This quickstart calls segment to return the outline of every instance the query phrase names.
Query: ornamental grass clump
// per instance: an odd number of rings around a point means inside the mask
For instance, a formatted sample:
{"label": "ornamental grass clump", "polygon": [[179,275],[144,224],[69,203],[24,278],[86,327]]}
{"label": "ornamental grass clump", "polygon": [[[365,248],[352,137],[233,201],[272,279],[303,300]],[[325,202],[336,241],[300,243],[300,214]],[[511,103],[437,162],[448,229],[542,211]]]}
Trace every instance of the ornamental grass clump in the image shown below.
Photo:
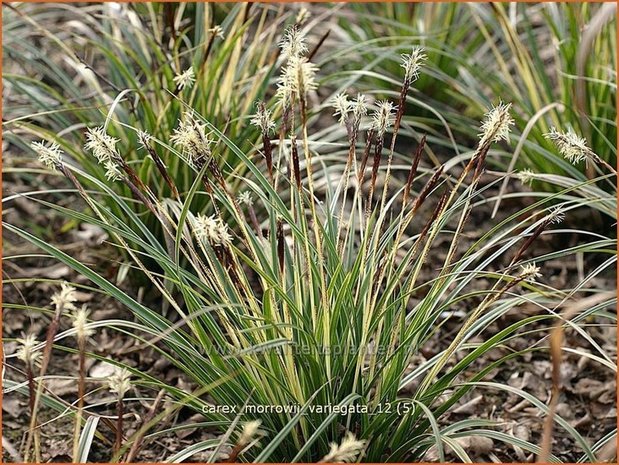
{"label": "ornamental grass clump", "polygon": [[[504,171],[527,169],[585,180],[595,173],[566,163],[551,150],[552,146],[545,137],[552,127],[571,128],[582,137],[586,137],[592,150],[610,166],[616,166],[617,113],[616,106],[617,53],[616,12],[612,4],[566,3],[556,4],[460,3],[439,2],[415,5],[404,3],[393,5],[388,3],[350,4],[350,11],[340,13],[338,28],[343,45],[335,55],[342,60],[337,70],[343,82],[369,82],[364,77],[369,75],[372,79],[367,85],[373,90],[391,90],[392,80],[399,73],[397,55],[411,44],[422,42],[427,48],[430,70],[416,86],[421,92],[409,98],[421,101],[417,116],[427,116],[423,123],[430,125],[429,132],[443,132],[446,120],[459,143],[471,144],[469,128],[484,111],[493,95],[498,95],[517,106],[520,111],[513,113],[516,123],[511,137],[513,141],[523,140],[516,150],[498,150],[490,162]],[[457,155],[460,147],[453,141],[445,141],[446,149]],[[549,184],[537,183],[537,190],[555,188]],[[420,124],[409,116],[407,124]]]}
{"label": "ornamental grass clump", "polygon": [[[170,133],[179,126],[186,104],[226,131],[244,151],[250,151],[260,132],[245,120],[256,100],[262,100],[274,72],[277,56],[270,52],[277,42],[279,22],[289,16],[285,11],[274,12],[270,5],[189,3],[185,4],[94,4],[86,8],[72,4],[59,5],[47,3],[10,5],[5,10],[6,40],[3,44],[6,66],[3,75],[4,86],[10,90],[5,101],[3,129],[6,141],[25,150],[32,140],[45,139],[50,142],[36,149],[44,152],[45,162],[53,167],[61,151],[95,179],[80,178],[85,190],[98,190],[97,181],[117,181],[117,194],[137,199],[126,204],[132,210],[128,213],[113,202],[105,206],[129,224],[132,214],[145,215],[144,222],[164,244],[165,235],[144,191],[145,186],[167,197],[178,197],[179,191],[186,194],[193,180],[193,171],[185,161],[161,146],[156,140],[170,142]],[[218,158],[233,167],[245,168],[232,151],[221,143],[216,149]],[[143,276],[131,267],[125,253],[127,274],[135,285],[144,285]],[[207,196],[197,196],[199,210],[210,209],[213,204]],[[106,121],[105,112],[111,105],[113,121]],[[11,162],[19,165],[29,161],[16,156]],[[144,132],[136,133],[131,127],[138,127]],[[126,168],[139,166],[134,173]],[[236,184],[239,178],[231,178],[229,182]]]}
{"label": "ornamental grass clump", "polygon": [[[553,313],[524,317],[492,334],[485,334],[493,322],[527,302],[548,307],[559,292],[543,282],[545,256],[534,257],[533,244],[541,234],[552,234],[552,226],[564,213],[543,199],[493,226],[470,244],[466,236],[467,224],[481,194],[487,189],[484,177],[487,156],[496,144],[506,144],[513,121],[511,105],[499,102],[471,132],[479,141],[462,166],[431,166],[427,138],[406,146],[408,156],[404,180],[394,172],[396,142],[408,92],[426,63],[424,49],[416,47],[402,57],[403,78],[397,102],[341,93],[330,99],[335,117],[345,127],[342,161],[331,168],[321,152],[321,144],[311,136],[310,104],[319,98],[318,68],[311,63],[305,39],[297,24],[287,30],[281,42],[281,71],[271,103],[259,103],[245,121],[259,130],[262,143],[257,156],[250,156],[220,127],[177,97],[186,109],[166,137],[144,137],[141,127],[133,127],[147,149],[177,157],[192,171],[189,189],[166,189],[169,197],[134,183],[134,200],[117,194],[117,184],[99,179],[65,159],[55,159],[54,166],[69,177],[94,213],[90,215],[49,203],[51,208],[102,227],[152,283],[150,291],[169,306],[174,315],[165,316],[57,248],[15,226],[6,227],[66,263],[133,313],[136,322],[99,321],[154,347],[198,387],[192,394],[143,373],[144,389],[162,389],[181,405],[205,416],[205,422],[222,433],[221,439],[199,442],[172,457],[184,461],[199,452],[210,451],[210,462],[218,458],[224,445],[232,451],[228,458],[237,461],[411,462],[423,460],[432,447],[445,462],[445,445],[464,435],[492,433],[496,440],[510,442],[511,437],[468,420],[441,426],[437,420],[473,388],[504,389],[501,384],[482,381],[489,372],[518,353],[510,353],[471,373],[473,362],[543,320],[554,318]],[[128,373],[118,373],[109,387],[118,395],[115,459],[136,443],[146,442],[145,435],[122,438],[123,398],[129,387]],[[165,246],[128,204],[135,200],[147,203],[165,236]],[[425,358],[424,350],[449,319],[458,328],[432,356]],[[215,146],[224,146],[244,165],[238,171],[226,164]],[[574,429],[562,422],[588,459],[596,454]],[[535,454],[540,450],[535,444],[520,440],[519,446]],[[161,165],[159,185],[174,183]],[[133,182],[124,165],[118,160],[124,183]],[[333,168],[340,179],[319,184]],[[98,187],[98,193],[82,188],[84,179]],[[471,459],[463,449],[454,449],[461,460]],[[232,435],[240,420],[245,426],[240,435]],[[118,203],[113,210],[104,207],[111,201]],[[113,213],[121,209],[130,221]],[[140,379],[139,368],[130,373]],[[140,171],[139,162],[129,169]]]}

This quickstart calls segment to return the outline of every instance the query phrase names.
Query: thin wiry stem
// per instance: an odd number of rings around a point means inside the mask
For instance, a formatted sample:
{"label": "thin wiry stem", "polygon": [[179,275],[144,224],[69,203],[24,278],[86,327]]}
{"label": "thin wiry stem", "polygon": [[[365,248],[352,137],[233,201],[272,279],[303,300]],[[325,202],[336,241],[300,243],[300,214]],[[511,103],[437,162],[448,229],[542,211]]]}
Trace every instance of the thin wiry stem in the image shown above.
{"label": "thin wiry stem", "polygon": [[85,395],[86,361],[85,352],[86,340],[82,337],[78,337],[78,399],[75,420],[73,444],[73,462],[76,463],[79,461],[79,443],[82,418],[83,418],[84,400]]}

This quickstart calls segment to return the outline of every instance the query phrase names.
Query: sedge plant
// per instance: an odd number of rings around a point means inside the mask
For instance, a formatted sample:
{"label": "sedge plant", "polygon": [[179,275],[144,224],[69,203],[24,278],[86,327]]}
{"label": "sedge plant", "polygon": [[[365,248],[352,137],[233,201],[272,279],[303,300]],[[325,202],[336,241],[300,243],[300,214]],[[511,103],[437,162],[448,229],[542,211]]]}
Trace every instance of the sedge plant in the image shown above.
{"label": "sedge plant", "polygon": [[[405,118],[409,136],[415,138],[416,132],[425,131],[456,154],[462,149],[445,138],[446,130],[437,113],[449,123],[449,128],[468,146],[469,128],[483,113],[496,94],[500,95],[518,108],[511,140],[523,143],[517,151],[497,151],[490,162],[509,171],[523,169],[584,179],[595,175],[582,164],[572,166],[556,156],[544,135],[553,127],[572,130],[589,141],[592,150],[612,166],[616,166],[616,63],[617,49],[615,5],[586,3],[560,4],[522,4],[497,2],[469,4],[389,4],[353,5],[341,13],[337,29],[347,42],[338,53],[348,58],[349,69],[340,70],[333,80],[344,85],[352,81],[365,82],[372,91],[391,91],[398,72],[398,56],[410,43],[423,43],[431,59],[430,72],[421,81],[419,94],[408,97],[418,108],[414,119]],[[536,187],[551,189],[552,185],[542,184]]]}
{"label": "sedge plant", "polygon": [[[282,10],[255,4],[221,5],[198,3],[165,4],[146,3],[142,4],[103,4],[86,6],[42,4],[38,5],[16,4],[4,5],[4,65],[3,80],[7,93],[3,125],[5,140],[19,150],[28,138],[52,141],[93,176],[103,179],[112,174],[82,149],[87,142],[85,128],[99,129],[118,141],[118,149],[129,166],[141,165],[133,180],[171,198],[189,190],[193,176],[189,167],[175,156],[170,158],[155,144],[146,164],[138,135],[126,127],[139,127],[154,137],[164,139],[172,132],[183,110],[180,99],[227,132],[245,152],[249,151],[259,136],[255,127],[246,124],[243,117],[253,110],[254,101],[263,99],[277,59],[273,45],[277,42],[278,23],[288,16]],[[143,215],[150,228],[164,240],[159,224],[141,202],[129,203],[136,214]],[[220,156],[232,167],[243,168],[235,154],[222,146]],[[125,213],[113,202],[108,206],[121,218]],[[161,178],[161,166],[166,166],[170,179]],[[132,192],[126,185],[119,194],[130,197]],[[86,179],[82,181],[86,189],[93,188]],[[208,203],[195,206],[201,209],[210,207]],[[115,109],[107,116],[110,106]]]}
{"label": "sedge plant", "polygon": [[[426,169],[428,148],[425,138],[411,149],[406,179],[393,175],[394,152],[405,111],[404,104],[427,60],[424,50],[416,46],[402,57],[403,76],[394,100],[371,102],[363,95],[338,94],[331,103],[345,133],[346,162],[335,177],[320,152],[320,142],[310,135],[310,96],[316,96],[318,67],[311,62],[303,33],[293,25],[281,40],[282,67],[272,105],[259,104],[251,121],[260,132],[262,161],[255,163],[223,129],[178,97],[184,112],[169,135],[153,137],[139,127],[130,127],[147,150],[163,150],[186,165],[192,176],[191,188],[169,197],[134,181],[141,164],[128,165],[115,137],[92,128],[88,155],[113,174],[104,179],[69,161],[52,140],[33,146],[42,162],[70,180],[92,214],[41,201],[42,205],[103,228],[152,284],[152,290],[174,310],[175,319],[165,317],[78,260],[22,228],[5,223],[6,228],[74,269],[134,314],[135,321],[106,320],[95,323],[122,332],[164,356],[199,387],[190,394],[131,367],[134,384],[146,390],[163,390],[175,401],[204,415],[204,424],[218,429],[222,437],[199,442],[168,459],[179,462],[207,450],[209,463],[221,458],[226,445],[229,461],[326,462],[409,462],[422,460],[432,447],[443,462],[447,445],[463,460],[471,460],[456,440],[467,435],[486,435],[509,444],[516,439],[492,428],[490,422],[469,420],[442,426],[438,420],[472,389],[511,389],[546,414],[548,407],[525,392],[483,379],[493,369],[521,354],[514,350],[471,374],[467,369],[479,358],[542,322],[557,319],[554,305],[570,293],[543,283],[544,262],[574,253],[594,253],[611,256],[573,292],[583,291],[588,280],[614,265],[614,239],[596,236],[596,240],[560,253],[532,256],[538,237],[551,234],[563,217],[582,205],[549,195],[498,222],[471,245],[464,246],[469,217],[487,188],[485,169],[488,153],[508,140],[513,121],[511,105],[499,102],[489,110],[478,129],[477,143],[462,165]],[[122,439],[122,405],[130,374],[124,373],[122,388],[116,386],[118,419],[112,460],[122,460],[135,444],[158,436],[140,434]],[[596,451],[613,438],[611,433],[591,446],[573,426],[557,415],[556,423],[567,431],[584,460],[596,461]],[[533,303],[544,311],[520,319],[495,333],[485,334],[492,323],[525,303]],[[435,356],[422,358],[423,349],[448,322],[457,323],[457,329]],[[128,202],[139,202],[156,218],[167,240],[165,246]],[[217,147],[224,146],[241,161],[244,175],[230,170]],[[602,315],[614,298],[609,297],[580,316]],[[540,453],[539,445],[518,439],[518,445],[533,454]],[[429,266],[429,259],[440,250],[440,267]],[[195,198],[211,207],[196,210]],[[463,311],[463,320],[456,320],[455,309]],[[575,187],[569,185],[561,193],[567,196]],[[608,354],[596,354],[598,360],[607,361]],[[166,183],[164,166],[160,172],[161,182]],[[543,351],[542,345],[524,351]]]}

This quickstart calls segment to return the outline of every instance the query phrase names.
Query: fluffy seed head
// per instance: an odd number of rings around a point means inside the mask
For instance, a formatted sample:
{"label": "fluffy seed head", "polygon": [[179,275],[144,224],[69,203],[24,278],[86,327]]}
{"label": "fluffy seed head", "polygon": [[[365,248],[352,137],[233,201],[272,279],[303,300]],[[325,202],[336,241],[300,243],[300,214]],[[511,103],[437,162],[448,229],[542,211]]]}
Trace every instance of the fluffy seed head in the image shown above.
{"label": "fluffy seed head", "polygon": [[311,14],[308,9],[304,8],[301,8],[297,14],[295,21],[296,24],[302,24],[306,22],[311,16]]}
{"label": "fluffy seed head", "polygon": [[520,277],[530,281],[535,281],[535,279],[541,277],[540,268],[535,265],[535,263],[531,263],[525,265],[521,267],[521,270],[519,275]]}
{"label": "fluffy seed head", "polygon": [[411,83],[417,80],[419,76],[419,71],[424,62],[427,58],[427,56],[424,52],[424,47],[416,46],[412,49],[410,54],[401,54],[402,60],[401,66],[405,71],[405,75],[404,80],[409,83]]}
{"label": "fluffy seed head", "polygon": [[511,103],[507,104],[501,102],[496,106],[494,106],[486,113],[485,118],[481,125],[480,142],[480,146],[483,146],[489,143],[503,140],[507,141],[509,136],[510,126],[514,124],[514,120],[510,115]]}
{"label": "fluffy seed head", "polygon": [[219,24],[208,30],[213,36],[218,37],[223,40],[225,38],[223,29]]}
{"label": "fluffy seed head", "polygon": [[333,97],[332,101],[332,105],[335,111],[334,110],[333,116],[338,117],[339,115],[339,123],[343,125],[346,123],[348,114],[353,108],[353,102],[349,101],[347,94],[343,93],[339,93]]}
{"label": "fluffy seed head", "polygon": [[284,104],[289,104],[293,94],[302,97],[306,97],[307,93],[317,88],[316,78],[317,66],[306,59],[302,57],[291,57],[282,71],[282,73],[278,80],[278,84],[277,95]]}
{"label": "fluffy seed head", "polygon": [[377,109],[372,114],[373,119],[372,124],[372,128],[378,133],[379,137],[383,137],[387,129],[393,125],[394,121],[394,110],[395,108],[393,103],[385,100],[386,101],[379,101]]}
{"label": "fluffy seed head", "polygon": [[106,179],[110,181],[116,181],[122,179],[123,176],[119,168],[118,164],[111,160],[107,160],[103,163],[106,171],[105,174]]}
{"label": "fluffy seed head", "polygon": [[95,331],[91,328],[87,327],[90,312],[85,304],[82,307],[74,311],[72,315],[73,326],[76,330],[76,336],[78,340],[83,340],[93,335]]}
{"label": "fluffy seed head", "polygon": [[58,144],[54,142],[50,142],[48,145],[43,142],[32,142],[31,147],[35,152],[38,156],[39,161],[46,166],[52,170],[56,170],[58,166],[62,165],[62,158],[63,152]]}
{"label": "fluffy seed head", "polygon": [[355,121],[360,122],[362,117],[366,115],[368,111],[367,104],[366,100],[367,100],[365,95],[359,93],[355,99],[352,103],[352,109]]}
{"label": "fluffy seed head", "polygon": [[252,442],[257,435],[261,433],[259,429],[261,422],[260,420],[254,420],[245,423],[238,441],[239,445],[246,445]]}
{"label": "fluffy seed head", "polygon": [[571,163],[574,164],[587,159],[591,154],[591,149],[588,147],[586,139],[575,134],[571,129],[566,133],[559,132],[556,128],[552,127],[549,133],[543,135],[544,137],[552,141],[556,146],[563,157]]}
{"label": "fluffy seed head", "polygon": [[117,369],[109,378],[108,383],[109,390],[113,393],[117,395],[119,399],[124,398],[125,394],[131,387],[131,374],[126,368]]}
{"label": "fluffy seed head", "polygon": [[77,299],[76,294],[76,289],[65,282],[61,284],[61,289],[57,292],[53,294],[51,300],[52,304],[56,307],[56,310],[71,310],[75,308],[74,305]]}
{"label": "fluffy seed head", "polygon": [[250,121],[251,124],[259,128],[263,134],[268,134],[273,131],[275,127],[275,123],[272,117],[271,110],[267,109],[263,102],[257,102],[257,113],[253,115]]}
{"label": "fluffy seed head", "polygon": [[180,90],[182,90],[187,87],[191,87],[195,82],[195,74],[192,66],[181,73],[176,75],[173,79],[173,81]]}
{"label": "fluffy seed head", "polygon": [[186,113],[171,137],[170,140],[175,146],[181,149],[183,153],[189,157],[189,161],[194,164],[198,160],[210,156],[211,152],[210,147],[212,140],[210,140],[206,131],[206,125],[199,124],[193,117],[193,115]]}
{"label": "fluffy seed head", "polygon": [[109,135],[108,135],[103,127],[98,127],[94,128],[88,128],[86,134],[87,141],[85,145],[85,149],[91,151],[100,163],[113,159],[118,157],[116,150],[116,145],[120,140]]}
{"label": "fluffy seed head", "polygon": [[150,133],[146,132],[147,131],[138,130],[137,135],[139,141],[141,145],[141,148],[146,148],[150,142],[153,137]]}
{"label": "fluffy seed head", "polygon": [[339,445],[336,443],[331,443],[329,453],[320,461],[324,463],[344,463],[356,461],[363,450],[366,442],[363,440],[357,440],[352,432],[348,432],[345,437]]}
{"label": "fluffy seed head", "polygon": [[556,207],[552,208],[547,216],[548,221],[549,220],[550,224],[558,224],[564,221],[565,217],[565,212],[563,208],[561,207]]}
{"label": "fluffy seed head", "polygon": [[532,170],[528,169],[524,169],[517,173],[516,176],[520,181],[523,184],[531,185],[532,181],[535,179],[536,175]]}
{"label": "fluffy seed head", "polygon": [[229,246],[232,241],[232,236],[229,234],[227,225],[220,219],[213,216],[208,216],[200,214],[196,217],[195,226],[195,234],[198,239],[207,241],[214,246]]}
{"label": "fluffy seed head", "polygon": [[249,206],[253,205],[253,200],[250,192],[248,191],[244,191],[240,193],[238,197],[238,201],[242,204]]}
{"label": "fluffy seed head", "polygon": [[302,57],[308,50],[308,49],[305,43],[305,35],[300,31],[296,25],[294,25],[286,29],[282,38],[279,43],[282,54],[288,60]]}
{"label": "fluffy seed head", "polygon": [[34,348],[40,343],[35,338],[34,334],[30,334],[16,340],[19,345],[19,347],[16,352],[16,355],[19,360],[21,360],[31,367],[37,364],[40,359],[41,353]]}

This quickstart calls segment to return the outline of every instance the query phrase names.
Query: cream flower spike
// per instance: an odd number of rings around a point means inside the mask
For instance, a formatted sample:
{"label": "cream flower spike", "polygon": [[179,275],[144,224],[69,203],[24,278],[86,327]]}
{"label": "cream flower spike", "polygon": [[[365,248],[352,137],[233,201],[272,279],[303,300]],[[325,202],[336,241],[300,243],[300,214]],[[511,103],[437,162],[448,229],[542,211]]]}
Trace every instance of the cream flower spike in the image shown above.
{"label": "cream flower spike", "polygon": [[481,125],[480,142],[480,146],[483,146],[489,143],[503,140],[507,141],[509,136],[510,128],[514,123],[513,119],[510,115],[511,103],[507,104],[501,102],[496,106],[494,106],[486,113],[485,118]]}
{"label": "cream flower spike", "polygon": [[530,281],[535,281],[535,279],[541,277],[540,268],[535,265],[535,263],[531,263],[525,265],[521,267],[521,270],[519,276]]}
{"label": "cream flower spike", "polygon": [[348,432],[340,444],[334,443],[330,443],[330,450],[328,454],[324,456],[320,463],[340,463],[355,462],[365,447],[366,442],[363,440],[357,440],[352,432]]}
{"label": "cream flower spike", "polygon": [[565,212],[564,208],[560,207],[556,207],[552,208],[547,216],[548,220],[549,220],[550,224],[558,224],[564,221],[565,217]]}
{"label": "cream flower spike", "polygon": [[126,368],[117,369],[109,378],[108,385],[110,391],[118,396],[119,399],[122,399],[131,387],[131,382],[130,380],[131,374]]}
{"label": "cream flower spike", "polygon": [[536,178],[536,173],[529,169],[525,169],[520,171],[515,175],[518,180],[523,184],[525,184],[530,185],[535,178]]}
{"label": "cream flower spike", "polygon": [[284,103],[288,103],[292,95],[296,94],[300,96],[304,96],[311,91],[317,89],[316,74],[318,69],[316,65],[308,61],[302,57],[294,57],[289,59],[278,81],[278,87],[277,94],[280,100]]}
{"label": "cream flower spike", "polygon": [[102,127],[90,128],[87,129],[86,136],[87,141],[85,145],[85,149],[91,151],[100,163],[116,158],[118,156],[116,150],[116,145],[119,141],[119,139],[113,137],[106,133],[105,129]]}
{"label": "cream flower spike", "polygon": [[141,147],[146,148],[147,144],[153,139],[152,135],[146,131],[140,130],[138,130],[137,133],[138,140],[140,141]]}
{"label": "cream flower spike", "polygon": [[213,141],[210,139],[206,129],[206,125],[197,122],[191,113],[185,113],[182,119],[170,138],[172,144],[181,149],[183,153],[189,157],[189,161],[195,165],[197,160],[202,159],[211,153],[210,147]]}
{"label": "cream flower spike", "polygon": [[259,128],[263,133],[267,134],[273,131],[275,127],[275,123],[272,117],[271,111],[265,107],[265,105],[259,102],[257,105],[257,113],[253,115],[250,121],[251,124]]}
{"label": "cream flower spike", "polygon": [[352,109],[355,119],[359,120],[368,113],[367,101],[366,103],[367,97],[363,94],[359,93],[355,99],[352,103]]}
{"label": "cream flower spike", "polygon": [[279,44],[283,56],[288,60],[304,56],[308,49],[305,40],[304,34],[300,31],[296,25],[294,25],[287,28]]}
{"label": "cream flower spike", "polygon": [[306,22],[311,16],[311,15],[310,11],[306,8],[304,7],[299,10],[295,19],[295,23],[298,24],[302,24]]}
{"label": "cream flower spike", "polygon": [[74,311],[72,316],[73,322],[73,326],[76,331],[76,335],[78,339],[85,339],[93,335],[96,332],[91,328],[87,328],[88,320],[90,313],[85,304],[82,307]]}
{"label": "cream flower spike", "polygon": [[238,201],[242,204],[249,206],[253,205],[253,200],[250,192],[248,191],[244,191],[240,193],[238,197]]}
{"label": "cream flower spike", "polygon": [[240,445],[246,445],[250,443],[254,440],[257,435],[261,433],[259,429],[261,422],[260,420],[254,420],[245,423],[238,441]]}
{"label": "cream flower spike", "polygon": [[335,110],[333,114],[334,117],[339,117],[338,121],[342,125],[346,123],[348,114],[353,108],[353,103],[348,99],[348,95],[345,93],[339,93],[332,98],[332,105]]}
{"label": "cream flower spike", "polygon": [[21,360],[31,367],[40,361],[41,354],[42,353],[34,348],[40,343],[36,339],[34,334],[30,334],[16,340],[19,346],[15,354],[18,359]]}
{"label": "cream flower spike", "polygon": [[182,72],[183,73],[178,74],[173,78],[173,82],[175,83],[179,90],[183,90],[185,88],[190,88],[195,82],[195,73],[193,67],[189,67],[189,68]]}
{"label": "cream flower spike", "polygon": [[212,28],[211,28],[207,31],[212,34],[215,37],[217,37],[223,40],[225,37],[223,28],[219,25],[217,25]]}
{"label": "cream flower spike", "polygon": [[372,128],[377,132],[379,136],[383,136],[389,127],[393,125],[395,117],[394,116],[395,107],[393,103],[385,100],[386,101],[378,101],[378,107],[373,113]]}
{"label": "cream flower spike", "polygon": [[568,161],[573,164],[586,160],[591,154],[591,149],[588,147],[586,139],[575,134],[571,129],[566,132],[559,132],[556,128],[552,127],[549,133],[544,134],[544,137],[553,142],[558,149],[560,154]]}
{"label": "cream flower spike", "polygon": [[46,166],[52,170],[56,170],[58,166],[62,165],[62,158],[63,152],[60,147],[57,143],[53,142],[46,144],[42,142],[33,142],[30,147],[37,153],[39,161]]}
{"label": "cream flower spike", "polygon": [[217,219],[213,216],[208,216],[200,214],[196,217],[195,224],[195,234],[198,239],[207,241],[214,246],[229,246],[232,242],[232,237],[228,231],[228,227],[219,219]]}
{"label": "cream flower spike", "polygon": [[110,160],[106,160],[104,163],[105,171],[106,169],[105,175],[106,179],[110,181],[116,181],[122,179],[123,176],[118,166],[114,161]]}
{"label": "cream flower spike", "polygon": [[419,72],[423,63],[427,58],[427,56],[424,52],[424,48],[420,46],[416,46],[412,49],[410,54],[401,54],[402,61],[401,66],[405,71],[405,81],[411,83],[415,81],[419,78]]}
{"label": "cream flower spike", "polygon": [[66,309],[73,309],[75,303],[77,299],[76,294],[76,289],[67,283],[65,282],[61,284],[61,289],[57,292],[52,295],[51,301],[58,311],[59,308]]}

